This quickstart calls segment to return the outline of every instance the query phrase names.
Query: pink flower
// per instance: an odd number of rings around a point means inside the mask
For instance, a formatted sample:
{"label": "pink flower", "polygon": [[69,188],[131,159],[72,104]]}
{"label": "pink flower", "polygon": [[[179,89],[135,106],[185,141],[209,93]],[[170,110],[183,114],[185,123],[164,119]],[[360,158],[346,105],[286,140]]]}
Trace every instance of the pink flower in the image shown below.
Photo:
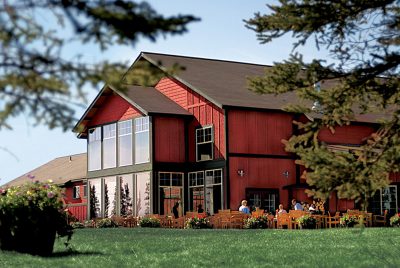
{"label": "pink flower", "polygon": [[55,196],[53,192],[48,192],[47,194],[48,198],[53,198]]}

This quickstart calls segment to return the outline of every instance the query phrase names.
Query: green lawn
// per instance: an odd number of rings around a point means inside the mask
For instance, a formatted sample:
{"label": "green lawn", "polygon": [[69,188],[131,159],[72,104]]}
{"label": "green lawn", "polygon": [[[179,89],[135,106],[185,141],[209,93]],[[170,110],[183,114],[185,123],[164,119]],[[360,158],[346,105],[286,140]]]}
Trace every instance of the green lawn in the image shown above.
{"label": "green lawn", "polygon": [[167,267],[171,268],[178,267],[400,267],[400,228],[339,229],[315,230],[190,230],[137,228],[131,229],[121,228],[117,229],[86,229],[76,230],[71,242],[72,248],[71,252],[66,251],[61,240],[57,241],[54,256],[45,258],[10,252],[0,252],[0,267]]}

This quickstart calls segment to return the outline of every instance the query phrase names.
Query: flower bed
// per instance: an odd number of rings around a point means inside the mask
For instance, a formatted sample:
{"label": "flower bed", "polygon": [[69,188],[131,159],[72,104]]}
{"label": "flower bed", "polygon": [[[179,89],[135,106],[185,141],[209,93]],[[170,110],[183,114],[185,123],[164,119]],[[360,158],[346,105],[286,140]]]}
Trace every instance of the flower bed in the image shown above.
{"label": "flower bed", "polygon": [[400,213],[399,213],[397,214],[396,214],[390,218],[390,225],[394,227],[400,227]]}
{"label": "flower bed", "polygon": [[357,216],[351,216],[347,214],[344,214],[344,216],[340,218],[340,225],[343,227],[353,227],[357,224],[359,223],[359,217]]}
{"label": "flower bed", "polygon": [[202,229],[211,228],[210,225],[209,220],[205,217],[190,217],[192,218],[188,218],[185,223],[185,228],[190,229]]}
{"label": "flower bed", "polygon": [[67,236],[69,241],[72,235],[72,228],[67,222],[67,216],[63,210],[63,204],[61,198],[61,190],[57,186],[50,183],[30,182],[23,185],[0,190],[0,248],[3,250],[11,250],[36,255],[47,256],[52,253],[56,233],[60,236]]}
{"label": "flower bed", "polygon": [[268,220],[267,216],[263,215],[262,216],[252,217],[245,219],[244,220],[244,228],[247,229],[264,229],[268,228]]}

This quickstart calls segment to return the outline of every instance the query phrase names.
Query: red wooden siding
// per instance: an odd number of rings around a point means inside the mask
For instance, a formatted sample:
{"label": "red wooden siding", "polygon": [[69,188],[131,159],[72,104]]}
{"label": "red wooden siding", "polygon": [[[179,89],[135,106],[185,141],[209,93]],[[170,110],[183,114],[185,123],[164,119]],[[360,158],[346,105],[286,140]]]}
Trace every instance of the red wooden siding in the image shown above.
{"label": "red wooden siding", "polygon": [[[288,200],[288,191],[281,188],[284,186],[294,184],[296,180],[295,177],[295,165],[293,160],[285,159],[257,158],[234,157],[230,157],[229,175],[230,175],[230,208],[236,208],[245,197],[245,192],[246,188],[274,188],[279,189],[279,193],[280,203],[287,204]],[[244,176],[240,177],[237,173],[238,168],[244,170]],[[284,171],[289,171],[289,177],[282,176]]]}
{"label": "red wooden siding", "polygon": [[118,121],[130,119],[136,117],[142,116],[141,112],[134,107],[121,97],[115,94],[107,97],[103,104],[97,111],[93,118],[90,122],[89,126],[92,126],[109,123],[110,122]]}
{"label": "red wooden siding", "polygon": [[[81,181],[83,182],[77,182],[65,188],[64,202],[67,204],[86,203],[88,198],[84,197],[84,186],[85,182]],[[73,198],[73,187],[76,186],[80,186],[80,198]]]}
{"label": "red wooden siding", "polygon": [[393,183],[400,183],[400,173],[390,173],[389,176],[390,181]]}
{"label": "red wooden siding", "polygon": [[365,138],[369,136],[375,131],[372,127],[368,126],[349,125],[349,126],[336,127],[333,135],[330,130],[326,129],[321,130],[318,137],[322,141],[332,144],[362,144]]}
{"label": "red wooden siding", "polygon": [[155,117],[153,118],[155,141],[155,162],[185,162],[185,139],[184,120],[180,118]]}
{"label": "red wooden siding", "polygon": [[68,206],[68,209],[72,215],[78,219],[81,222],[85,221],[87,217],[87,205],[85,202],[84,204],[78,205],[76,205]]}
{"label": "red wooden siding", "polygon": [[229,153],[236,153],[288,155],[288,153],[284,151],[284,146],[281,141],[283,139],[289,139],[292,134],[292,124],[293,116],[289,114],[283,113],[233,110],[228,112],[229,140]]}
{"label": "red wooden siding", "polygon": [[225,139],[224,114],[223,110],[219,108],[195,92],[179,82],[170,78],[164,78],[159,81],[155,88],[182,107],[189,111],[196,118],[189,125],[189,135],[188,139],[189,145],[189,162],[195,162],[195,129],[200,126],[213,125],[214,129],[214,159],[225,159]]}

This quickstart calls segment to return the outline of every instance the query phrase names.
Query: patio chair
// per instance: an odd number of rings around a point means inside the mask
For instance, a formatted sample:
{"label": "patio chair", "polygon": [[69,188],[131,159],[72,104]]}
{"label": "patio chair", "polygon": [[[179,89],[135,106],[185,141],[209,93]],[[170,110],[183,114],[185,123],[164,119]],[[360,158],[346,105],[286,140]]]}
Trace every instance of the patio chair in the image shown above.
{"label": "patio chair", "polygon": [[291,222],[291,218],[289,214],[285,213],[286,214],[281,214],[277,216],[277,228],[281,229],[284,227],[282,226],[287,226],[288,229],[291,229],[292,225]]}
{"label": "patio chair", "polygon": [[230,227],[233,228],[238,229],[242,229],[244,224],[244,219],[247,218],[247,215],[242,213],[243,214],[240,214],[232,215],[230,221]]}
{"label": "patio chair", "polygon": [[171,223],[171,228],[175,228],[182,229],[184,228],[185,220],[185,218],[184,217],[181,217],[177,218],[172,218]]}
{"label": "patio chair", "polygon": [[334,216],[332,216],[329,212],[329,214],[325,219],[325,226],[326,228],[339,227],[340,225],[340,212],[336,212]]}
{"label": "patio chair", "polygon": [[374,226],[379,226],[383,225],[385,228],[387,225],[387,216],[388,210],[385,210],[384,213],[384,215],[373,215],[373,222]]}

